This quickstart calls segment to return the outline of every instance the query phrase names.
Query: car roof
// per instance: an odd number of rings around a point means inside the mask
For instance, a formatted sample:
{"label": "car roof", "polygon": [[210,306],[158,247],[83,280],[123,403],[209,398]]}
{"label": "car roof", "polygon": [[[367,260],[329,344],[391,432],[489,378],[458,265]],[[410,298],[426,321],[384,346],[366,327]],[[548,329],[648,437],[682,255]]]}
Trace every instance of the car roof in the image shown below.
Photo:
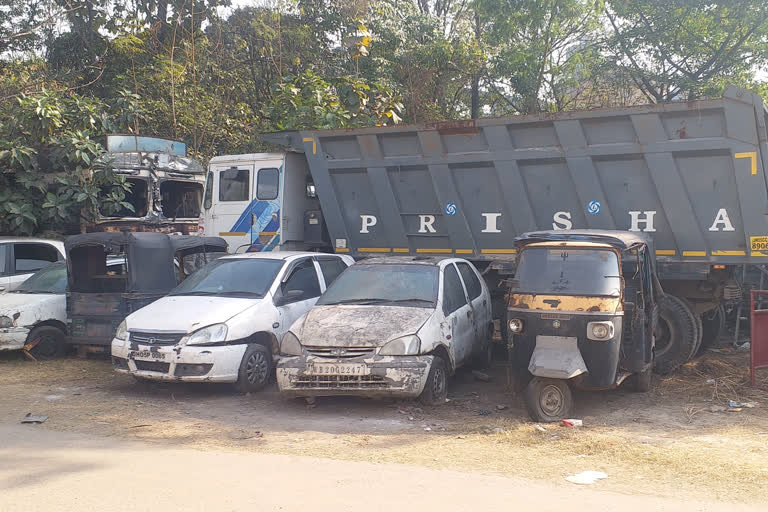
{"label": "car roof", "polygon": [[224,256],[220,259],[235,259],[242,258],[259,259],[290,260],[302,257],[323,256],[341,256],[332,254],[314,252],[292,251],[271,251],[267,252],[250,252],[235,254]]}
{"label": "car roof", "polygon": [[32,242],[37,242],[48,243],[54,245],[63,247],[63,241],[59,240],[41,238],[33,237],[22,237],[0,236],[0,243]]}
{"label": "car roof", "polygon": [[366,258],[358,261],[356,265],[376,264],[377,265],[411,264],[415,264],[429,266],[438,266],[443,262],[448,260],[453,261],[467,261],[460,258],[456,258],[451,256],[442,257],[438,256],[407,256],[382,256]]}

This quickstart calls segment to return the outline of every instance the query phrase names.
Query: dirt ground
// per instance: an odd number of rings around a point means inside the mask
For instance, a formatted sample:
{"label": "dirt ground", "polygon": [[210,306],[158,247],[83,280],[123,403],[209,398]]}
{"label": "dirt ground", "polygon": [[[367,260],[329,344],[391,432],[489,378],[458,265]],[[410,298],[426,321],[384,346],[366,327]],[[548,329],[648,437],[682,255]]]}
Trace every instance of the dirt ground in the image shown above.
{"label": "dirt ground", "polygon": [[[585,422],[582,428],[534,424],[528,420],[520,398],[507,389],[504,364],[494,365],[491,382],[474,381],[471,372],[462,372],[451,382],[448,404],[427,409],[415,403],[348,398],[321,398],[313,408],[301,400],[281,398],[274,386],[259,394],[239,395],[225,385],[140,384],[127,376],[115,374],[106,360],[74,358],[34,364],[17,354],[0,354],[0,423],[18,423],[27,412],[50,416],[42,428],[143,440],[168,446],[320,456],[335,459],[399,463],[521,477],[562,483],[565,476],[587,470],[605,471],[610,477],[596,485],[603,489],[629,493],[755,503],[768,503],[768,393],[746,387],[748,352],[709,353],[682,368],[677,374],[654,381],[654,391],[642,395],[623,390],[576,394],[576,415]],[[759,406],[726,413],[728,400],[755,402]]]}

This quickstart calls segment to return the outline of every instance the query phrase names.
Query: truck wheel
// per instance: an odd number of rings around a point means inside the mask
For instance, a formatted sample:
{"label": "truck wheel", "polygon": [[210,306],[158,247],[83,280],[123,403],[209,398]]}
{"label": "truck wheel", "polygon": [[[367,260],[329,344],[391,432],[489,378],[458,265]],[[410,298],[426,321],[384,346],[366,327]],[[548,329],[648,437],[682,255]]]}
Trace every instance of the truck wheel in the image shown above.
{"label": "truck wheel", "polygon": [[567,381],[560,379],[534,377],[524,391],[523,398],[529,415],[532,420],[540,422],[556,422],[568,417],[573,409],[573,396]]}
{"label": "truck wheel", "polygon": [[41,326],[33,329],[27,337],[26,344],[35,344],[29,351],[32,356],[39,360],[48,360],[57,358],[63,356],[65,351],[65,333],[56,327],[50,326]]}
{"label": "truck wheel", "polygon": [[437,405],[445,403],[447,395],[447,387],[448,375],[446,363],[440,356],[434,356],[424,389],[419,397],[419,401],[426,405]]}
{"label": "truck wheel", "polygon": [[265,387],[269,380],[272,370],[272,362],[271,355],[268,349],[262,345],[258,344],[253,344],[248,346],[241,362],[236,389],[243,393],[254,392],[259,391]]}
{"label": "truck wheel", "polygon": [[688,360],[692,360],[698,352],[702,343],[703,329],[702,319],[700,315],[696,313],[695,309],[691,303],[685,299],[681,299],[686,306],[695,323],[696,329],[696,342],[690,355],[689,356]]}
{"label": "truck wheel", "polygon": [[701,347],[698,352],[702,352],[707,349],[716,346],[725,327],[725,313],[724,306],[721,304],[716,308],[702,315],[703,331]]}
{"label": "truck wheel", "polygon": [[687,361],[697,341],[698,332],[697,323],[692,313],[682,300],[672,295],[664,295],[660,302],[659,320],[656,329],[655,336],[654,371],[660,374],[664,374],[672,372]]}

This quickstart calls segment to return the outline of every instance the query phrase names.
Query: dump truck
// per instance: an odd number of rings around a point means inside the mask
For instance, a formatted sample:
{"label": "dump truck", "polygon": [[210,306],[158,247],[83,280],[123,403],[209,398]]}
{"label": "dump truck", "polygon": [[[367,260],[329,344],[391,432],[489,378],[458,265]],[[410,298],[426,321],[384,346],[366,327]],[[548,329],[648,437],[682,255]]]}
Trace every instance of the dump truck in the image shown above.
{"label": "dump truck", "polygon": [[[721,98],[632,107],[400,126],[337,130],[283,132],[264,135],[263,139],[286,149],[286,153],[215,157],[210,164],[201,223],[208,235],[226,237],[234,250],[316,249],[348,254],[358,258],[374,255],[460,256],[480,267],[494,295],[494,315],[499,331],[505,335],[505,285],[499,283],[513,276],[516,252],[513,240],[522,233],[543,230],[600,229],[645,233],[653,238],[659,280],[664,292],[679,298],[684,307],[661,313],[660,335],[688,348],[663,366],[672,369],[718,339],[723,317],[722,303],[741,294],[735,275],[740,266],[768,262],[768,199],[765,170],[768,165],[768,110],[759,95],[730,86]],[[682,314],[682,321],[663,321]]]}

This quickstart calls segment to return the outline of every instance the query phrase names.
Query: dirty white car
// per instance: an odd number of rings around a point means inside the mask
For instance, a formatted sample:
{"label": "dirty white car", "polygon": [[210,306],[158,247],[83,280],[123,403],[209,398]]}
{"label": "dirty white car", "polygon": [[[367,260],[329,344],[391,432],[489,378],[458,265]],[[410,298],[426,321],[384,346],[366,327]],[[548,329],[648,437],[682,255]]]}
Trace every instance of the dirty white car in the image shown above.
{"label": "dirty white car", "polygon": [[312,307],[327,286],[353,262],[349,256],[295,252],[263,252],[226,256],[209,263],[184,281],[168,295],[129,315],[118,328],[112,343],[112,362],[116,371],[130,374],[140,379],[187,381],[232,382],[243,392],[256,391],[264,387],[270,378],[278,350],[278,340],[293,322]]}
{"label": "dirty white car", "polygon": [[394,257],[365,260],[346,270],[304,317],[300,318],[282,338],[277,374],[280,392],[302,397],[333,395],[391,396],[418,397],[428,405],[445,402],[448,377],[459,367],[474,359],[486,365],[490,362],[492,325],[491,300],[487,286],[473,265],[466,260],[454,258]]}
{"label": "dirty white car", "polygon": [[0,292],[13,290],[37,271],[54,262],[65,260],[64,242],[47,239],[0,237]]}
{"label": "dirty white car", "polygon": [[16,287],[14,291],[0,294],[0,351],[9,350],[19,350],[26,348],[36,359],[49,359],[63,355],[65,348],[66,324],[66,302],[67,270],[64,262],[58,262],[49,265]]}

